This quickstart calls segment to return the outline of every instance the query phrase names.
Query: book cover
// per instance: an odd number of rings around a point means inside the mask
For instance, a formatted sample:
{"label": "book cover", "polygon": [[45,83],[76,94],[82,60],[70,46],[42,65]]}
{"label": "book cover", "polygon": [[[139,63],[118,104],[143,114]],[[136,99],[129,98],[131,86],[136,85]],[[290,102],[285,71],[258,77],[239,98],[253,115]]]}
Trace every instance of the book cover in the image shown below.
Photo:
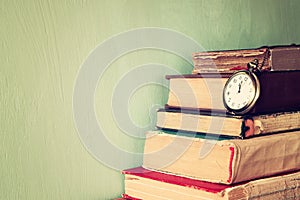
{"label": "book cover", "polygon": [[144,151],[143,167],[149,169],[194,179],[217,183],[232,184],[255,179],[274,175],[286,172],[294,171],[300,169],[300,131],[289,132],[261,137],[257,137],[244,140],[236,139],[229,139],[220,141],[208,139],[203,139],[195,137],[179,136],[158,131],[147,133]]}
{"label": "book cover", "polygon": [[131,199],[138,200],[136,199],[153,200],[153,199],[160,200],[166,199],[187,200],[185,199],[194,200],[212,199],[219,200],[231,200],[252,199],[271,200],[275,199],[279,200],[294,199],[299,199],[300,191],[299,187],[300,185],[300,173],[298,172],[264,179],[260,179],[231,186],[200,181],[190,179],[148,170],[141,167],[122,171],[125,175],[125,194],[122,196],[126,199]]}

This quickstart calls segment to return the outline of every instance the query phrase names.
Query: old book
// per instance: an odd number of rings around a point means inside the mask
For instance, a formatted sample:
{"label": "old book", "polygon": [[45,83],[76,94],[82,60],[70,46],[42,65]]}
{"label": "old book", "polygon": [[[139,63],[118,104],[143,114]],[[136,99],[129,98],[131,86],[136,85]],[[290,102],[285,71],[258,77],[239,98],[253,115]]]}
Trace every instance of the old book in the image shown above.
{"label": "old book", "polygon": [[167,199],[186,200],[202,200],[206,199],[223,200],[244,200],[249,199],[272,200],[277,199],[275,200],[300,199],[300,173],[298,172],[293,173],[269,178],[261,179],[237,185],[231,186],[206,182],[198,181],[191,179],[176,176],[148,170],[140,167],[122,171],[125,175],[125,194],[123,195],[124,199],[130,199],[135,200],[139,199],[148,200],[163,200]]}
{"label": "old book", "polygon": [[228,50],[218,51],[200,52],[196,52],[192,54],[192,59],[194,64],[194,68],[193,72],[194,74],[206,72],[212,72],[216,71],[221,72],[232,72],[232,70],[238,66],[243,67],[247,67],[247,64],[257,58],[260,64],[264,63],[263,64],[263,70],[293,70],[297,69],[300,70],[300,45],[290,45],[288,46],[276,46],[253,49]]}
{"label": "old book", "polygon": [[[207,110],[217,110],[225,113],[226,110],[223,104],[223,88],[227,80],[231,74],[227,73],[204,73],[206,74],[192,75],[170,75],[165,77],[169,80],[169,95],[167,105],[171,107],[194,109]],[[300,84],[298,83],[300,78],[300,70],[291,70],[289,71],[282,71],[262,72],[258,77],[260,84],[260,95],[252,110],[248,113],[264,113],[284,111],[299,110],[300,108]]]}
{"label": "old book", "polygon": [[196,136],[192,137],[182,134],[173,134],[156,131],[152,132],[148,132],[145,144],[144,153],[143,167],[149,169],[169,174],[205,181],[217,183],[230,184],[238,183],[259,178],[266,177],[290,171],[300,170],[300,131],[290,132],[248,139],[247,140],[231,139],[219,140],[203,139]]}
{"label": "old book", "polygon": [[269,134],[290,130],[296,130],[300,129],[300,111],[286,112],[280,112],[269,114],[262,114],[241,116],[204,112],[189,110],[161,109],[157,111],[157,120],[156,125],[158,129],[177,130],[217,135],[241,138],[246,138],[254,136]]}

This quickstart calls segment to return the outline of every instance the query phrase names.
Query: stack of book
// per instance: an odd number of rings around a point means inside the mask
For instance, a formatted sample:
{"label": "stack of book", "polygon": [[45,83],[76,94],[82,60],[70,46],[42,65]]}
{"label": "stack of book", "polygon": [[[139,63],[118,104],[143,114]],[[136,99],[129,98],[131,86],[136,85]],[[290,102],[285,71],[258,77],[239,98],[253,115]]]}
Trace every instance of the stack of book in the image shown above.
{"label": "stack of book", "polygon": [[[296,84],[300,76],[300,64],[300,49],[297,45],[289,47],[263,48],[248,50],[242,50],[211,52],[206,52],[204,57],[214,58],[214,69],[199,62],[204,53],[193,53],[194,67],[193,74],[178,76],[171,75],[166,77],[170,82],[168,101],[164,108],[157,111],[157,131],[148,131],[145,143],[143,165],[139,167],[122,171],[125,176],[125,193],[123,199],[247,199],[300,199],[300,84]],[[249,62],[240,60],[250,56],[250,61],[254,59],[263,60],[266,71],[259,73],[260,95],[255,104],[246,114],[233,114],[228,112],[223,104],[223,89],[226,82],[232,74],[232,68],[243,66]]]}

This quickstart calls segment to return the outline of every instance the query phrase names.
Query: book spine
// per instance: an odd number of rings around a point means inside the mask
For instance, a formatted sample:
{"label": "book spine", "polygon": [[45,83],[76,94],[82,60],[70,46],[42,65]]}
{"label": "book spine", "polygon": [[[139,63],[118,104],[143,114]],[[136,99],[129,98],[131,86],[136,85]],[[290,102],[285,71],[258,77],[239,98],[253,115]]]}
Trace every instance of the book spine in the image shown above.
{"label": "book spine", "polygon": [[300,74],[300,70],[296,70],[292,71],[279,71],[265,72],[258,75],[258,77],[260,84],[260,96],[257,101],[254,107],[250,112],[252,114],[261,114],[279,112],[291,111],[295,111],[300,110],[300,86],[299,82]]}
{"label": "book spine", "polygon": [[300,46],[295,45],[295,46],[286,47],[282,47],[274,48],[270,50],[271,56],[270,61],[271,59],[271,69],[274,70],[300,70]]}

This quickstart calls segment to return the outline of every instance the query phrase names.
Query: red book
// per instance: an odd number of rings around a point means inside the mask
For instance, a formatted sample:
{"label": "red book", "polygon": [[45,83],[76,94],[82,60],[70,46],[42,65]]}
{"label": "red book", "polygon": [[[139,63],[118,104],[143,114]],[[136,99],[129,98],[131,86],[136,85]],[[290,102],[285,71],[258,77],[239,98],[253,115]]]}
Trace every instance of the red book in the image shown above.
{"label": "red book", "polygon": [[125,193],[122,198],[135,200],[142,199],[156,200],[169,199],[183,200],[188,199],[226,199],[230,200],[237,199],[246,199],[255,197],[261,199],[299,199],[300,195],[300,172],[293,173],[279,176],[251,181],[234,185],[228,185],[206,182],[159,172],[148,170],[141,167],[125,170],[123,172],[125,175]]}

